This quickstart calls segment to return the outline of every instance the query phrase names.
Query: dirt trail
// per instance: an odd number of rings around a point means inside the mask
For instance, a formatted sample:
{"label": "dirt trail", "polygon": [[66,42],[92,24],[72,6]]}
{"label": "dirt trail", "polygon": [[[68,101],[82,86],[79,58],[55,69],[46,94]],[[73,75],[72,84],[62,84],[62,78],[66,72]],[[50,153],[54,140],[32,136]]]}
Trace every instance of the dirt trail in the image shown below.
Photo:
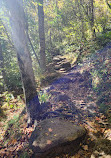
{"label": "dirt trail", "polygon": [[[44,103],[45,106],[44,113],[48,113],[47,117],[59,117],[70,120],[72,122],[77,125],[84,126],[87,130],[87,136],[85,141],[77,153],[73,156],[64,155],[64,157],[56,157],[59,158],[111,158],[111,132],[110,125],[106,117],[103,113],[100,113],[99,108],[96,103],[97,101],[97,97],[93,90],[92,85],[92,77],[90,73],[92,67],[92,63],[94,59],[98,59],[101,64],[106,60],[108,61],[105,66],[107,66],[109,73],[110,66],[109,66],[111,50],[111,44],[98,53],[94,58],[79,65],[75,66],[69,71],[65,73],[59,78],[54,81],[49,87],[45,88],[45,91],[51,96],[49,99],[49,103]],[[17,157],[21,157],[23,150],[25,150],[23,154],[27,154],[32,155],[28,146],[28,141],[34,128],[34,126],[30,128],[26,128],[26,113],[21,118],[21,122],[20,120],[16,122],[18,126],[12,126],[5,132],[11,133],[11,131],[15,131],[8,139],[4,137],[4,141],[8,141],[5,146],[0,145],[0,157],[10,157],[8,158]],[[7,117],[9,114],[13,116],[18,114],[15,112],[18,111],[19,109],[12,112],[8,110]],[[4,121],[1,126],[6,125]],[[98,62],[96,66],[100,67],[99,66]],[[102,56],[102,62],[100,61]],[[18,102],[15,104],[19,105]],[[19,104],[23,104],[22,102]]]}
{"label": "dirt trail", "polygon": [[[60,117],[65,118],[63,119],[68,119],[77,125],[83,126],[87,129],[88,133],[88,137],[85,143],[81,148],[77,154],[77,157],[88,158],[92,157],[95,158],[101,156],[101,151],[102,153],[104,158],[105,157],[111,158],[111,151],[110,152],[111,145],[111,141],[110,144],[108,139],[108,143],[106,139],[105,140],[107,131],[111,132],[108,126],[107,125],[107,120],[105,116],[101,113],[99,112],[99,108],[96,103],[97,99],[97,97],[93,90],[92,85],[92,81],[90,71],[91,67],[92,69],[91,65],[86,62],[81,66],[78,65],[72,68],[72,70],[66,73],[52,83],[46,90],[51,96],[49,100],[51,105],[51,108],[47,111],[55,111],[60,113]],[[58,117],[57,115],[52,113],[50,117]],[[100,144],[97,143],[99,140]],[[106,155],[105,154],[106,151]]]}
{"label": "dirt trail", "polygon": [[86,121],[86,118],[90,118],[91,119],[98,115],[98,112],[99,110],[95,102],[96,102],[96,96],[93,92],[92,87],[91,75],[90,74],[88,70],[87,72],[88,67],[86,65],[83,67],[77,66],[73,68],[70,72],[65,73],[62,77],[53,82],[51,86],[47,89],[47,92],[52,95],[50,99],[49,100],[52,106],[52,111],[57,110],[55,111],[59,111],[59,109],[62,113],[69,114],[69,119],[71,115],[72,116],[72,120],[79,124],[82,122]]}

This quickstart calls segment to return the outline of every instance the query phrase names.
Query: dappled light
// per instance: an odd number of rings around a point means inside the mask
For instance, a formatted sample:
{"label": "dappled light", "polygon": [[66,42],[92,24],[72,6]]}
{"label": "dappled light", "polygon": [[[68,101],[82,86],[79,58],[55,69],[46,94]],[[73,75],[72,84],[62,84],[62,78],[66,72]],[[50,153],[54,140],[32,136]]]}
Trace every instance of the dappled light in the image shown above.
{"label": "dappled light", "polygon": [[54,0],[0,0],[0,157],[3,158],[64,158],[111,158],[111,1],[107,0]]}

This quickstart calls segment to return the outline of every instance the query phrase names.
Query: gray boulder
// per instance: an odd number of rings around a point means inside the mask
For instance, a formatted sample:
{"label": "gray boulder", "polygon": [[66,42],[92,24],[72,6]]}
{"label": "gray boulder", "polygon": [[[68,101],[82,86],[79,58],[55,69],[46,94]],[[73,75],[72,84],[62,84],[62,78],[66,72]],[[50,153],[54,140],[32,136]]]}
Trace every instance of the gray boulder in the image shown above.
{"label": "gray boulder", "polygon": [[33,150],[37,158],[47,158],[45,157],[51,158],[58,155],[65,154],[69,154],[73,153],[79,149],[80,145],[83,141],[85,137],[86,133],[86,131],[83,127],[77,126],[72,123],[69,121],[57,118],[52,118],[41,121],[40,123],[39,123],[33,132],[30,138],[29,143],[30,148]]}

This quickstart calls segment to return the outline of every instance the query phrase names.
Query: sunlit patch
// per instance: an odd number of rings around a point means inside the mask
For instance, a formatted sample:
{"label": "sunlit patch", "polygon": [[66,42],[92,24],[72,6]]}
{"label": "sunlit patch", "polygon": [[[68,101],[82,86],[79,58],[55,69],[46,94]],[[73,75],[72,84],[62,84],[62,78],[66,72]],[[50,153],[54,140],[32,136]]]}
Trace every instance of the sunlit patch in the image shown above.
{"label": "sunlit patch", "polygon": [[53,143],[52,142],[51,140],[47,140],[47,144],[49,145]]}
{"label": "sunlit patch", "polygon": [[37,141],[34,141],[32,145],[35,146],[37,146]]}

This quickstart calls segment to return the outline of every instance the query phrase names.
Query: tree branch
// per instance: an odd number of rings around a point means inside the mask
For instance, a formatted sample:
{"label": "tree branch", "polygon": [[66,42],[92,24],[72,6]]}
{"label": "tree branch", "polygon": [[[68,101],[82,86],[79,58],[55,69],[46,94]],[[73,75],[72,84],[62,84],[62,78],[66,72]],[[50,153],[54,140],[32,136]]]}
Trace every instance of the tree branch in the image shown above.
{"label": "tree branch", "polygon": [[8,39],[10,44],[11,44],[14,49],[15,49],[14,45],[11,40],[6,28],[4,24],[1,19],[0,17],[0,21],[4,28],[4,31]]}
{"label": "tree branch", "polygon": [[32,49],[35,56],[40,67],[40,62],[37,55],[35,51],[32,43],[28,33],[27,32],[27,36]]}
{"label": "tree branch", "polygon": [[106,2],[109,8],[111,9],[111,4],[108,3],[108,0],[106,0]]}

